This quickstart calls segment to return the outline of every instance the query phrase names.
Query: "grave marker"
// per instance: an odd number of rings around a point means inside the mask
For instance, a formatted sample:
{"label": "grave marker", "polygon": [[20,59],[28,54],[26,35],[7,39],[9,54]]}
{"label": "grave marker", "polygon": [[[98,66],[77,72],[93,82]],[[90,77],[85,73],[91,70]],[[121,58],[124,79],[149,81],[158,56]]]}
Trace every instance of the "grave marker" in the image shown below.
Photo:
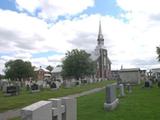
{"label": "grave marker", "polygon": [[52,102],[50,101],[40,101],[38,102],[33,104],[22,109],[21,112],[21,119],[24,120],[52,120]]}
{"label": "grave marker", "polygon": [[107,85],[106,90],[106,103],[105,101],[104,106],[105,110],[110,111],[110,110],[114,110],[117,106],[119,102],[119,100],[116,96],[116,85],[112,84],[111,85]]}
{"label": "grave marker", "polygon": [[77,120],[77,103],[75,98],[71,98],[65,97],[66,98],[57,99],[53,98],[48,101],[40,101],[24,108],[21,111],[21,116],[22,120]]}
{"label": "grave marker", "polygon": [[151,88],[152,86],[152,82],[150,80],[146,80],[144,84],[144,87],[147,88]]}
{"label": "grave marker", "polygon": [[124,97],[125,95],[124,89],[124,85],[123,84],[119,84],[120,93],[120,97]]}
{"label": "grave marker", "polygon": [[39,92],[40,90],[38,85],[34,83],[35,84],[31,85],[31,90],[32,94],[34,92]]}

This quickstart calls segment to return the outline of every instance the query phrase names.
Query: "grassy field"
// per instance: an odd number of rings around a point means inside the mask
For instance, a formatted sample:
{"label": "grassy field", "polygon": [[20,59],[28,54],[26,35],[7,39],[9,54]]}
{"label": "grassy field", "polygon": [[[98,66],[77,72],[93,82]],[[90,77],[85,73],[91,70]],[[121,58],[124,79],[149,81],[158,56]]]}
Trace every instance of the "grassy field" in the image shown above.
{"label": "grassy field", "polygon": [[21,90],[23,91],[19,94],[21,95],[15,96],[5,97],[1,91],[0,93],[0,112],[3,112],[7,110],[19,108],[23,107],[27,105],[31,104],[40,100],[46,100],[50,98],[52,98],[64,96],[72,94],[78,93],[89,90],[95,88],[102,87],[109,83],[114,82],[112,81],[102,81],[102,82],[90,84],[80,86],[69,88],[61,88],[58,90],[53,91],[49,89],[46,89],[40,92],[36,93],[32,93],[32,94],[25,90]]}
{"label": "grassy field", "polygon": [[[113,111],[108,112],[104,110],[103,106],[105,99],[105,92],[103,91],[85,96],[79,97],[78,100],[78,105],[77,103],[78,108],[77,112],[78,116],[77,115],[77,120],[91,120],[89,119],[96,120],[159,120],[160,118],[160,106],[159,108],[160,102],[160,89],[156,87],[150,89],[142,88],[141,86],[137,86],[133,88],[133,92],[131,93],[127,93],[125,97],[121,98],[119,98],[120,102],[119,106]],[[10,119],[13,120],[20,120],[20,118],[13,118],[15,119]]]}
{"label": "grassy field", "polygon": [[120,103],[116,110],[109,112],[105,111],[103,107],[103,106],[105,99],[105,93],[104,91],[86,96],[85,96],[78,98],[78,120],[91,120],[89,119],[96,120],[159,120],[160,118],[160,106],[159,108],[160,102],[160,89],[156,87],[149,89],[145,89],[140,86],[136,86],[138,87],[134,87],[133,92],[129,94],[129,93],[124,97],[119,99],[120,101]]}

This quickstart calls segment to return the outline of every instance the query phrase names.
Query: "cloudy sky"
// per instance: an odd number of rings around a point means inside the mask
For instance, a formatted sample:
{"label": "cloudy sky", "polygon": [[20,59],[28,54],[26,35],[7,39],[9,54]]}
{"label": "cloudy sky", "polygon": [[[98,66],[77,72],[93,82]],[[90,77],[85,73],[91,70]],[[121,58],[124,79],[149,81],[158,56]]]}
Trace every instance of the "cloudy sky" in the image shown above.
{"label": "cloudy sky", "polygon": [[105,45],[108,51],[109,57],[112,62],[112,69],[120,69],[121,65],[125,68],[134,67],[147,68],[145,69],[151,68],[160,67],[159,63],[157,62],[156,47],[160,45],[160,0],[0,0],[0,74],[3,71],[5,62],[12,59],[18,59],[18,58],[31,61],[33,65],[40,66],[44,66],[50,65],[55,66],[61,63],[63,57],[67,50],[71,50],[75,48],[84,49],[90,52],[94,50],[97,43],[98,25],[100,19],[102,24],[102,31],[105,41]]}

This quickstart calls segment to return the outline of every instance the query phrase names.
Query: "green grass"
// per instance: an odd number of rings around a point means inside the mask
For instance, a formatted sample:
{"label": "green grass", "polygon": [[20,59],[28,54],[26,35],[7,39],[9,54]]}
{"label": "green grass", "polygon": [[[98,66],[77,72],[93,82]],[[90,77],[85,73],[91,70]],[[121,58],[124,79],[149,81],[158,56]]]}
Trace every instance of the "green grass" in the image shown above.
{"label": "green grass", "polygon": [[10,120],[21,120],[21,118],[20,117],[17,117],[9,119]]}
{"label": "green grass", "polygon": [[96,83],[84,85],[83,86],[79,86],[70,88],[61,88],[58,90],[53,91],[48,89],[46,89],[43,91],[36,93],[32,93],[32,94],[25,90],[21,90],[23,91],[17,96],[13,96],[5,97],[1,91],[0,93],[0,112],[3,112],[11,109],[15,109],[23,107],[31,104],[40,100],[46,100],[50,98],[60,97],[65,96],[72,94],[78,93],[89,90],[95,88],[101,87],[104,86],[109,83],[114,82],[112,81],[104,81],[102,82]]}
{"label": "green grass", "polygon": [[[105,99],[105,92],[103,91],[96,93],[84,96],[78,98],[78,102],[77,106],[78,106],[77,116],[77,120],[91,120],[89,119],[96,120],[159,120],[160,118],[160,112],[159,114],[160,109],[159,104],[160,106],[160,89],[155,87],[150,89],[145,89],[140,86],[137,86],[133,88],[133,92],[131,93],[127,93],[125,97],[119,99],[120,101],[119,105],[114,111],[110,111],[110,112],[104,110],[103,106]],[[12,120],[20,120],[20,118],[12,118],[14,119],[9,119]]]}
{"label": "green grass", "polygon": [[76,120],[91,120],[89,119],[96,120],[159,120],[160,118],[160,106],[159,108],[160,102],[160,89],[155,87],[150,89],[145,89],[139,86],[135,87],[134,86],[133,92],[129,94],[129,93],[124,97],[119,99],[120,101],[120,103],[118,107],[113,111],[108,112],[104,110],[103,106],[105,99],[105,93],[104,91],[86,96],[85,96],[78,98],[78,119]]}

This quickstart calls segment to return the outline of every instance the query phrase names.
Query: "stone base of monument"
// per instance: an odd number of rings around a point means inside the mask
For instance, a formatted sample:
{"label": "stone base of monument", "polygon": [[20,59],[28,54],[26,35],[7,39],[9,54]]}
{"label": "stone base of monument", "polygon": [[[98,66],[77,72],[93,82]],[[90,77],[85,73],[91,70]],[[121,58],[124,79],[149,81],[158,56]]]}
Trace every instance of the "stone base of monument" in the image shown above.
{"label": "stone base of monument", "polygon": [[112,111],[113,110],[117,107],[119,103],[119,99],[118,98],[111,103],[104,103],[104,109],[108,111]]}

